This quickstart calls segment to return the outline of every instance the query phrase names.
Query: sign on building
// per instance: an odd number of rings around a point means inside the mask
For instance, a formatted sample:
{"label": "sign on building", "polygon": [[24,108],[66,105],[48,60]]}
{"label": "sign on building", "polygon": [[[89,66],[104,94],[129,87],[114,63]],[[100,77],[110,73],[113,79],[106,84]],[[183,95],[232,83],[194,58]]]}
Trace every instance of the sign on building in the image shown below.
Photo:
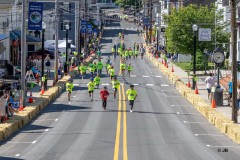
{"label": "sign on building", "polygon": [[199,32],[198,39],[200,41],[211,41],[211,29],[209,28],[199,28]]}

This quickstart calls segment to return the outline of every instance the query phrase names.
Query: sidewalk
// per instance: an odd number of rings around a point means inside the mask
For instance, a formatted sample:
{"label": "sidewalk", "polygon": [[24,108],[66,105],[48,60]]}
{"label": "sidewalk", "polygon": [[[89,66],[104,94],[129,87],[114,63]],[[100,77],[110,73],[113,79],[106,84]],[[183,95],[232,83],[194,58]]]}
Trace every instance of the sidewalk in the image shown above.
{"label": "sidewalk", "polygon": [[[200,96],[209,104],[211,104],[211,101],[207,99],[207,94],[206,85],[204,81],[207,76],[203,75],[202,75],[202,71],[197,71],[196,74],[202,76],[197,76],[199,77],[199,79],[197,83],[199,95]],[[232,109],[228,104],[227,100],[223,100],[223,106],[217,106],[216,111],[220,112],[221,113],[227,117],[227,118],[231,119]],[[188,82],[188,77],[187,72],[186,72],[179,67],[174,64],[173,63],[174,70],[175,75],[177,75],[179,79],[185,83],[186,85]],[[220,80],[220,84],[223,89],[225,89],[226,83],[228,79],[229,78],[223,78]],[[240,116],[238,116],[238,123],[240,123]],[[190,79],[190,83],[192,84],[192,79]],[[161,59],[160,57],[159,60]]]}

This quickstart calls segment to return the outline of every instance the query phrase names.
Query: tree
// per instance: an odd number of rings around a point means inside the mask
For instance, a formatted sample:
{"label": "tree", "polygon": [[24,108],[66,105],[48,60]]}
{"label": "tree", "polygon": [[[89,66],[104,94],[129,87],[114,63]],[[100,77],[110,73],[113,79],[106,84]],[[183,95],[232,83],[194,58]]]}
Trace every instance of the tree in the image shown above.
{"label": "tree", "polygon": [[202,28],[211,28],[212,40],[211,42],[201,42],[197,41],[197,47],[203,54],[203,51],[206,47],[209,51],[213,51],[215,48],[214,38],[215,30],[215,12],[216,14],[216,23],[217,21],[216,30],[216,41],[218,42],[218,46],[222,48],[222,43],[229,43],[230,33],[225,32],[224,29],[226,28],[227,22],[223,23],[223,16],[222,11],[216,11],[216,7],[214,5],[210,6],[202,6],[190,5],[181,9],[177,10],[172,8],[170,15],[164,15],[164,19],[167,25],[165,34],[167,41],[167,50],[170,52],[175,52],[185,54],[193,54],[193,40],[194,34],[192,29],[192,25],[195,24]]}
{"label": "tree", "polygon": [[138,0],[115,0],[115,3],[121,7],[124,7],[126,5],[134,5],[132,6],[136,5],[139,5],[140,1]]}

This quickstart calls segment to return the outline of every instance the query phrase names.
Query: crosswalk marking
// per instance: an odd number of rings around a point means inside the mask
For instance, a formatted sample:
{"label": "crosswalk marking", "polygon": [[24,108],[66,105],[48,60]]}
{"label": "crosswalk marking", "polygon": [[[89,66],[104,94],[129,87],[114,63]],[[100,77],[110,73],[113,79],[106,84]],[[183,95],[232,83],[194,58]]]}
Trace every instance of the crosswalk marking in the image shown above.
{"label": "crosswalk marking", "polygon": [[108,85],[110,84],[108,83],[104,83],[106,84],[102,84],[103,86]]}
{"label": "crosswalk marking", "polygon": [[130,75],[130,77],[136,77],[136,75]]}
{"label": "crosswalk marking", "polygon": [[138,84],[132,84],[135,86],[140,85]]}
{"label": "crosswalk marking", "polygon": [[144,77],[150,77],[148,76],[141,76]]}
{"label": "crosswalk marking", "polygon": [[161,78],[163,76],[154,76],[157,78]]}
{"label": "crosswalk marking", "polygon": [[170,86],[168,84],[161,84],[162,87]]}

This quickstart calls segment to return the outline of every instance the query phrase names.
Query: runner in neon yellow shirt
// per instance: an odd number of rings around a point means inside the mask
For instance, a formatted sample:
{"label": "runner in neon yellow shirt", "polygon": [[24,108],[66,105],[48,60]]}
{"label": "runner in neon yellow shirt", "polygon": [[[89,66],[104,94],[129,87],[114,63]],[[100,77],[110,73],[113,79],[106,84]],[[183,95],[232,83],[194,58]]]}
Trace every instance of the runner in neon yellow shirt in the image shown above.
{"label": "runner in neon yellow shirt", "polygon": [[117,77],[114,77],[111,83],[112,87],[114,91],[114,100],[116,97],[117,89],[119,88],[120,84],[120,83],[121,82],[117,81]]}
{"label": "runner in neon yellow shirt", "polygon": [[80,67],[79,65],[79,70],[82,77],[83,80],[83,76],[86,74],[87,66],[86,66],[82,63]]}
{"label": "runner in neon yellow shirt", "polygon": [[133,68],[133,67],[130,62],[128,66],[127,67],[129,77],[131,72]]}
{"label": "runner in neon yellow shirt", "polygon": [[90,78],[90,82],[86,85],[88,86],[89,97],[91,97],[91,101],[93,101],[93,94],[95,87],[95,83],[93,78]]}
{"label": "runner in neon yellow shirt", "polygon": [[99,86],[101,79],[99,75],[97,74],[95,78],[94,79],[95,84],[98,89],[99,87]]}
{"label": "runner in neon yellow shirt", "polygon": [[134,112],[132,111],[133,109],[134,102],[137,96],[137,92],[134,88],[134,85],[130,85],[130,89],[127,90],[126,93],[128,96],[129,103],[130,107],[131,107],[130,112]]}
{"label": "runner in neon yellow shirt", "polygon": [[112,80],[115,74],[114,67],[112,65],[110,69],[109,68],[109,73],[111,80]]}
{"label": "runner in neon yellow shirt", "polygon": [[124,76],[125,72],[126,66],[125,62],[122,62],[120,65],[121,74]]}
{"label": "runner in neon yellow shirt", "polygon": [[67,83],[66,84],[66,89],[68,92],[68,100],[70,101],[71,94],[74,87],[72,81],[71,83],[71,79],[69,78]]}

